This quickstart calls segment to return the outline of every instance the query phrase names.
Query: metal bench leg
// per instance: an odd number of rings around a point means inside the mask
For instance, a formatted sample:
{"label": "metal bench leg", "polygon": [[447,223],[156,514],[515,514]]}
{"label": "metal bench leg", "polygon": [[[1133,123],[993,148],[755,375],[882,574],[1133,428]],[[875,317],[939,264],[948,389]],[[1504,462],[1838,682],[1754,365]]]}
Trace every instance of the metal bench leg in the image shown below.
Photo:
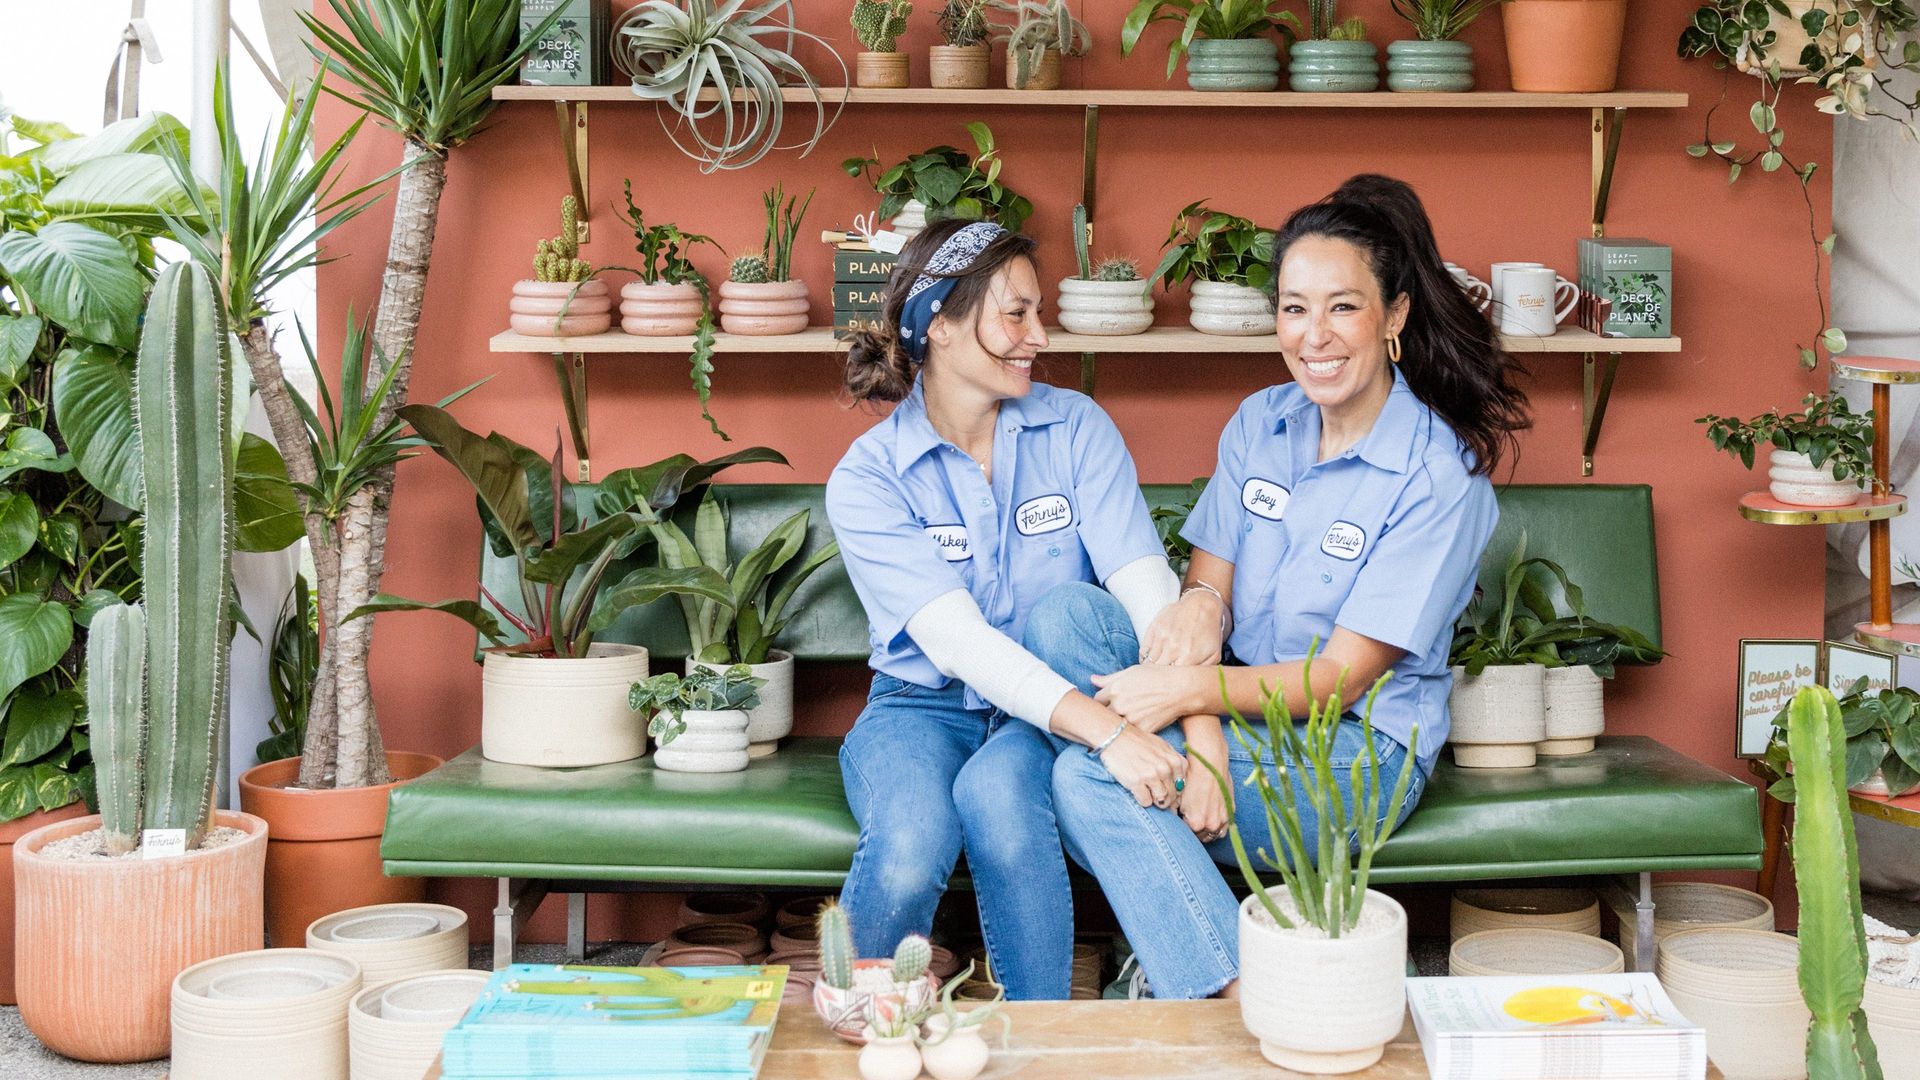
{"label": "metal bench leg", "polygon": [[516,939],[528,920],[548,893],[548,881],[532,879],[516,879],[504,877],[498,879],[498,900],[494,913],[493,970],[502,970],[513,962]]}
{"label": "metal bench leg", "polygon": [[570,961],[579,962],[585,960],[586,948],[586,930],[587,894],[583,892],[567,893],[568,910],[567,927],[567,954]]}
{"label": "metal bench leg", "polygon": [[1632,960],[1632,970],[1640,972],[1650,972],[1654,970],[1655,949],[1654,906],[1651,890],[1651,872],[1643,872],[1638,875],[1638,898],[1635,906],[1636,922],[1635,954]]}

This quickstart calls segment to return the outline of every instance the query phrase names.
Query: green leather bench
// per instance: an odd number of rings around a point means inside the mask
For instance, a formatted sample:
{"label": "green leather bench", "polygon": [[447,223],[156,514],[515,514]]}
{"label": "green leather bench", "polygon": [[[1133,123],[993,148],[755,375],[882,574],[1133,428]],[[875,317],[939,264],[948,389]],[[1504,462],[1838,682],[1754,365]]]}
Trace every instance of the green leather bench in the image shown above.
{"label": "green leather bench", "polygon": [[[712,775],[660,772],[646,759],[593,768],[549,770],[486,761],[476,747],[392,794],[382,849],[388,874],[497,877],[495,964],[509,962],[518,925],[550,888],[570,896],[569,946],[584,949],[584,897],[587,890],[738,886],[832,888],[842,881],[857,840],[857,827],[845,805],[833,739],[795,738],[742,773]],[[1762,848],[1755,788],[1644,737],[1603,737],[1596,752],[1519,770],[1460,770],[1444,755],[1419,807],[1381,853],[1373,871],[1381,883],[1624,875],[1648,947],[1653,943],[1650,874],[1668,870],[1758,869]],[[1660,627],[1650,490],[1643,486],[1511,486],[1500,492],[1501,522],[1482,564],[1483,576],[1496,575],[1524,529],[1529,552],[1555,558],[1584,590],[1594,617],[1639,628],[1658,644]],[[866,621],[838,562],[805,585],[784,645],[807,661],[859,661],[867,657]],[[813,508],[809,547],[828,539],[819,485],[727,487],[735,534],[752,540],[801,506]],[[606,638],[647,644],[661,659],[684,654],[687,641],[676,610],[661,604],[631,613]],[[494,596],[517,596],[511,562],[484,553],[483,577]],[[1150,503],[1170,502],[1183,488],[1149,486]]]}

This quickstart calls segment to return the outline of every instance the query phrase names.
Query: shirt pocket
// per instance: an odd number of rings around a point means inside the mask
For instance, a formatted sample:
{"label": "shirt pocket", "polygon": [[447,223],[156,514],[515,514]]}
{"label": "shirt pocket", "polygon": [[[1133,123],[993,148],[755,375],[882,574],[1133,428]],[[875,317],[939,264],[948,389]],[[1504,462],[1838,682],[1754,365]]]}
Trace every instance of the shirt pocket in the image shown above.
{"label": "shirt pocket", "polygon": [[[1353,517],[1334,520],[1311,536],[1296,537],[1289,566],[1282,580],[1292,588],[1294,610],[1310,622],[1328,627],[1328,634],[1351,593],[1360,571],[1370,554],[1378,529],[1377,524]],[[1283,593],[1282,606],[1288,606]]]}
{"label": "shirt pocket", "polygon": [[1075,582],[1093,581],[1090,558],[1080,537],[1079,526],[1033,536],[1015,536],[1013,555],[1009,569],[1023,606],[1036,602],[1055,586]]}

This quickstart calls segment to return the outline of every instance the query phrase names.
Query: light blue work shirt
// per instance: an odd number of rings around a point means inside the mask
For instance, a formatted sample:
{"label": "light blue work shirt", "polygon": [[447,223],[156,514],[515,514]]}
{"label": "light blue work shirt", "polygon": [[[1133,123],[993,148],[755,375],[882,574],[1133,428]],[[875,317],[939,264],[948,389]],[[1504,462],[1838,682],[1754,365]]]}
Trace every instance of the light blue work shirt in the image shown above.
{"label": "light blue work shirt", "polygon": [[[1220,437],[1217,469],[1181,533],[1195,546],[1234,564],[1232,652],[1240,663],[1259,665],[1304,659],[1315,637],[1324,648],[1335,626],[1403,650],[1371,713],[1375,728],[1405,746],[1417,721],[1419,767],[1429,774],[1448,735],[1451,670],[1447,661],[1455,623],[1472,596],[1479,562],[1499,513],[1491,481],[1471,473],[1470,458],[1450,426],[1413,394],[1396,369],[1394,385],[1371,431],[1349,450],[1320,462],[1321,414],[1296,383],[1274,386],[1246,398]],[[1364,708],[1364,693],[1349,688],[1345,705],[1357,714]]]}
{"label": "light blue work shirt", "polygon": [[[846,569],[870,620],[871,665],[875,670],[928,688],[942,688],[952,681],[936,669],[905,631],[906,622],[933,599],[958,588],[968,591],[990,625],[1019,642],[1028,612],[1049,590],[1069,582],[1103,583],[1114,571],[1143,557],[1163,555],[1129,452],[1112,420],[1088,396],[1037,382],[1028,396],[1001,402],[993,448],[991,485],[976,461],[937,433],[928,419],[922,386],[918,383],[892,413],[855,441],[827,481],[826,508]],[[967,708],[990,707],[970,687]]]}

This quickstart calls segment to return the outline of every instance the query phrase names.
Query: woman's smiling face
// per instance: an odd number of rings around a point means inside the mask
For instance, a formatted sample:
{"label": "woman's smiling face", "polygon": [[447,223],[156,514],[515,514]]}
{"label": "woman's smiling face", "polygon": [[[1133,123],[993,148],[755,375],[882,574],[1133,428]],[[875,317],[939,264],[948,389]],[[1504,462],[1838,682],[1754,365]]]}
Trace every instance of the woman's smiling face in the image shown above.
{"label": "woman's smiling face", "polygon": [[1287,367],[1310,401],[1331,411],[1392,386],[1385,340],[1403,327],[1410,301],[1403,293],[1388,303],[1362,250],[1348,241],[1321,236],[1306,236],[1290,245],[1279,268],[1277,287],[1277,339]]}
{"label": "woman's smiling face", "polygon": [[972,385],[995,399],[1025,397],[1032,389],[1032,362],[1050,342],[1041,318],[1042,292],[1033,261],[1021,256],[1013,259],[994,273],[975,312],[969,318],[951,319],[941,314],[928,331],[939,351],[938,362],[961,382]]}

